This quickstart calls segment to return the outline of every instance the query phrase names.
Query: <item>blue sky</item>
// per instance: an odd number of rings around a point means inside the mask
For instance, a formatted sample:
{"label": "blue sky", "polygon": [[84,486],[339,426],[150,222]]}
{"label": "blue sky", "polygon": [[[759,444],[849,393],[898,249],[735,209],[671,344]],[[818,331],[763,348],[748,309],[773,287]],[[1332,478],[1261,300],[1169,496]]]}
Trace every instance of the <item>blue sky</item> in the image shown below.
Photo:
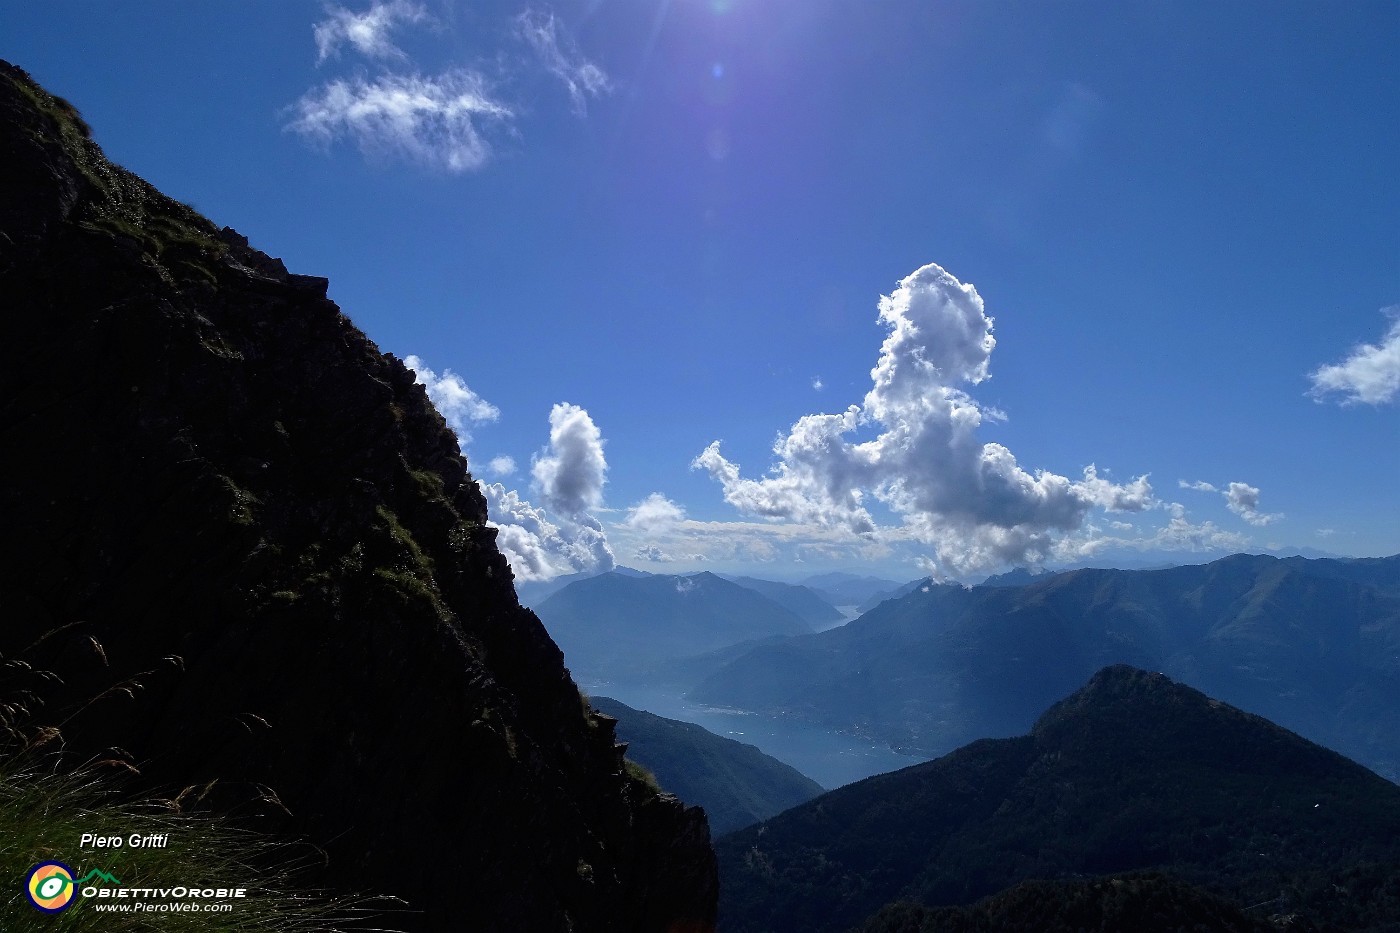
{"label": "blue sky", "polygon": [[972,577],[1019,562],[1204,559],[1209,550],[1296,546],[1365,557],[1400,552],[1400,4],[1392,3],[1023,3],[788,0],[651,0],[113,3],[72,1],[0,8],[0,53],[79,106],[110,156],[302,272],[330,277],[332,298],[386,351],[409,357],[458,425],[520,577],[626,564],[654,571],[733,570],[784,578],[844,566],[907,579],[929,571]]}

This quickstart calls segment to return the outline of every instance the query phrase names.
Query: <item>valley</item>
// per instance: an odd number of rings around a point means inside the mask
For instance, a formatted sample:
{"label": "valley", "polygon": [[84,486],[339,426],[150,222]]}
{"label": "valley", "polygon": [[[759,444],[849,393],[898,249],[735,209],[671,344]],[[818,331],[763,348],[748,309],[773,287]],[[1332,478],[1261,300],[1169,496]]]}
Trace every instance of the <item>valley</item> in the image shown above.
{"label": "valley", "polygon": [[580,686],[589,695],[608,695],[639,709],[672,719],[696,724],[719,736],[754,745],[767,754],[793,767],[825,788],[831,789],[868,777],[922,762],[926,758],[901,754],[878,742],[830,730],[796,719],[707,706],[689,701],[668,689],[641,685],[584,682]]}

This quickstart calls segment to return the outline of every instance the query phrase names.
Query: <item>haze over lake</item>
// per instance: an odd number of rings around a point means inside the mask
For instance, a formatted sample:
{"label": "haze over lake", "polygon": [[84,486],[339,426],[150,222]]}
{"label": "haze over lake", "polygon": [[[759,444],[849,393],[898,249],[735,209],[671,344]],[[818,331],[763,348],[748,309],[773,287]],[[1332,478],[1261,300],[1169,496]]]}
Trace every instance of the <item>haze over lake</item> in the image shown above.
{"label": "haze over lake", "polygon": [[873,775],[896,770],[928,760],[921,757],[903,755],[884,745],[856,736],[832,732],[799,721],[695,704],[664,689],[615,683],[586,683],[581,686],[589,695],[608,695],[628,705],[663,717],[695,723],[718,735],[754,745],[765,753],[790,765],[828,789],[833,789]]}

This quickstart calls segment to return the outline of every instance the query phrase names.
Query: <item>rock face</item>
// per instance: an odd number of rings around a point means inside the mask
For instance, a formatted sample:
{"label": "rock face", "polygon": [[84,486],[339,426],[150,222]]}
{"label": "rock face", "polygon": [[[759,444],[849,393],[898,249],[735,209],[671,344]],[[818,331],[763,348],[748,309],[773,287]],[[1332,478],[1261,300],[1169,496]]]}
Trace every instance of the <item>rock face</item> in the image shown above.
{"label": "rock face", "polygon": [[218,780],[207,799],[265,829],[300,833],[328,849],[328,882],[405,898],[415,913],[390,925],[424,930],[704,930],[712,928],[717,885],[705,816],[627,776],[609,721],[589,713],[538,619],[518,604],[485,505],[450,432],[408,370],[357,330],[326,295],[326,280],[297,275],[105,159],[72,108],[0,61],[0,331],[11,358],[0,371],[0,431],[7,451],[0,493],[5,554],[0,654],[58,673],[38,725],[59,724],[74,758],[124,751],[140,769],[142,787],[174,790]]}

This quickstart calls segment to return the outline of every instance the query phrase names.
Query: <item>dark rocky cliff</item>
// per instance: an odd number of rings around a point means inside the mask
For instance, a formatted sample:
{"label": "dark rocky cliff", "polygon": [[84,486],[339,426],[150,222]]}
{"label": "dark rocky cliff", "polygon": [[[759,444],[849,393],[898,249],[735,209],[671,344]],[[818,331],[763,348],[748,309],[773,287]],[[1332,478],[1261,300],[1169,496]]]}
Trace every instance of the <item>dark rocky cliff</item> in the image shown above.
{"label": "dark rocky cliff", "polygon": [[0,329],[8,359],[0,374],[3,623],[0,653],[58,673],[37,724],[61,725],[71,760],[120,753],[141,769],[140,787],[174,790],[218,780],[207,800],[269,830],[298,832],[326,847],[335,884],[406,897],[417,914],[395,925],[434,930],[702,930],[712,928],[717,883],[704,815],[627,777],[608,720],[588,714],[555,646],[532,613],[519,607],[480,494],[449,430],[401,362],[377,349],[326,297],[326,280],[297,275],[105,159],[74,110],[0,62]]}

